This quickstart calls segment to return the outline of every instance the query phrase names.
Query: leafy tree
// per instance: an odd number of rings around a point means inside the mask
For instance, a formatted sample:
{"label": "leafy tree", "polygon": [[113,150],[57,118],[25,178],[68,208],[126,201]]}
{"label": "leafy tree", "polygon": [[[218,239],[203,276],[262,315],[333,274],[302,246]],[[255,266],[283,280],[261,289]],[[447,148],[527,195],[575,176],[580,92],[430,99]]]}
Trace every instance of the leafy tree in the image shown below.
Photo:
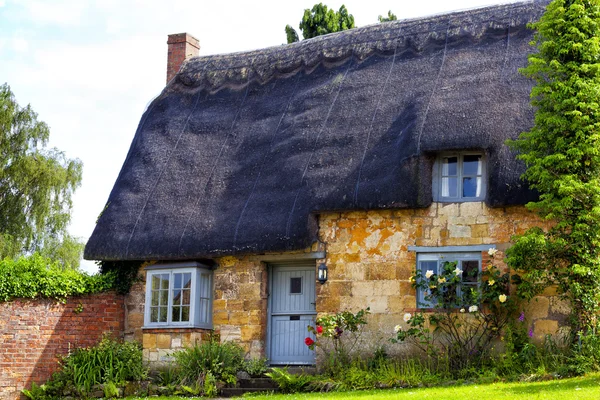
{"label": "leafy tree", "polygon": [[[304,39],[312,38],[317,36],[349,29],[354,28],[354,17],[348,11],[343,4],[337,12],[320,3],[314,5],[311,10],[305,9],[304,14],[300,23],[299,27],[302,32]],[[298,41],[298,34],[290,25],[286,25],[285,29],[288,43],[292,43]]]}
{"label": "leafy tree", "polygon": [[387,17],[384,17],[381,15],[378,16],[378,20],[380,23],[384,22],[395,21],[397,20],[397,16],[390,11],[389,9]]}
{"label": "leafy tree", "polygon": [[550,3],[541,19],[532,25],[536,30],[535,39],[537,52],[529,56],[528,66],[521,71],[537,83],[531,93],[532,105],[536,108],[535,123],[531,130],[520,135],[519,139],[508,143],[520,152],[519,159],[524,160],[527,166],[524,176],[531,186],[539,192],[539,200],[526,205],[552,224],[547,232],[540,229],[532,229],[517,238],[515,243],[508,253],[508,263],[522,272],[521,292],[530,297],[548,285],[557,285],[564,297],[571,301],[573,315],[572,322],[573,334],[595,332],[600,302],[600,50],[600,0],[555,0]]}
{"label": "leafy tree", "polygon": [[4,84],[0,86],[0,257],[11,257],[36,251],[55,256],[66,266],[77,267],[82,246],[65,232],[70,219],[71,196],[81,181],[82,165],[79,160],[67,159],[64,153],[54,148],[46,148],[49,137],[49,127],[43,122],[37,120],[37,115],[29,105],[23,107],[19,106],[8,85]]}

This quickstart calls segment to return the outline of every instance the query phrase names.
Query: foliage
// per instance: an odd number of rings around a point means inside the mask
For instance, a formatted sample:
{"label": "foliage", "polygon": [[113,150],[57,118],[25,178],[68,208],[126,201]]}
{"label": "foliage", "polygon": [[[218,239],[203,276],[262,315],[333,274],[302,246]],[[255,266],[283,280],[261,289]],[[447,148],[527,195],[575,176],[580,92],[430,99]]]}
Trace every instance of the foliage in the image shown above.
{"label": "foliage", "polygon": [[[70,220],[71,196],[81,182],[82,166],[80,160],[68,159],[64,153],[55,148],[46,149],[49,138],[49,128],[44,122],[38,121],[37,115],[29,106],[23,107],[19,106],[8,84],[2,84],[0,88],[0,237],[0,258],[13,257],[35,251],[42,251],[49,243],[54,250],[46,250],[51,254],[61,255],[64,251],[69,256],[65,259],[60,259],[65,267],[77,268],[79,264],[79,257],[73,257],[73,244],[76,240],[66,234],[66,229]],[[58,251],[64,238],[66,248]]]}
{"label": "foliage", "polygon": [[290,43],[294,43],[299,41],[299,39],[298,35],[296,31],[293,27],[288,24],[288,25],[285,26],[286,38],[288,44]]}
{"label": "foliage", "polygon": [[138,274],[142,261],[134,261],[121,260],[117,261],[102,261],[98,262],[100,274],[105,275],[114,276],[114,283],[113,288],[120,294],[125,294],[129,292],[133,284],[142,279]]}
{"label": "foliage", "polygon": [[593,334],[586,335],[582,335],[579,337],[577,342],[572,345],[572,351],[569,355],[566,369],[570,375],[582,375],[591,372],[600,371],[600,336]]}
{"label": "foliage", "polygon": [[316,327],[308,325],[307,329],[317,340],[313,340],[310,336],[305,339],[305,344],[313,351],[317,346],[323,351],[326,357],[324,361],[323,369],[332,373],[347,364],[351,361],[354,349],[358,342],[362,331],[362,327],[367,323],[366,316],[370,313],[370,309],[366,308],[354,314],[348,311],[341,312],[331,315],[325,315],[316,319]]}
{"label": "foliage", "polygon": [[[409,390],[392,389],[333,393],[317,393],[297,395],[293,398],[310,400],[325,399],[335,400],[339,399],[376,400],[374,399],[398,400],[421,399],[435,399],[458,400],[467,399],[490,400],[502,399],[513,400],[524,400],[535,399],[546,400],[557,399],[568,400],[597,399],[600,395],[600,375],[595,374],[582,378],[559,380],[549,380],[538,382],[503,383],[497,382],[493,384],[463,384],[466,382],[457,382],[453,385],[446,385],[438,387],[426,387],[427,385]],[[282,394],[275,395],[267,394],[251,397],[256,400],[286,400],[292,398],[288,395]],[[477,380],[470,380],[471,383]]]}
{"label": "foliage", "polygon": [[98,345],[88,348],[78,348],[61,360],[61,369],[55,373],[47,383],[37,388],[33,386],[29,392],[35,391],[36,397],[29,397],[42,400],[67,397],[67,393],[74,394],[70,391],[74,388],[79,396],[85,396],[90,393],[95,385],[104,384],[105,393],[113,393],[117,390],[117,386],[127,381],[139,381],[146,378],[147,370],[142,363],[142,348],[137,342],[120,342],[105,335]]}
{"label": "foliage", "polygon": [[23,389],[22,392],[27,398],[34,400],[38,400],[38,399],[42,400],[45,399],[46,394],[45,393],[45,385],[38,385],[34,382],[31,387],[30,389]]}
{"label": "foliage", "polygon": [[[395,343],[409,340],[428,355],[438,357],[447,357],[452,368],[457,371],[473,366],[477,366],[487,359],[493,344],[516,311],[518,299],[514,296],[509,296],[510,275],[499,270],[492,262],[497,250],[489,249],[490,260],[479,276],[466,277],[472,281],[479,281],[479,288],[465,286],[463,282],[463,271],[457,266],[457,262],[448,261],[444,263],[439,274],[429,271],[424,275],[419,273],[412,278],[414,286],[425,294],[424,298],[428,305],[433,304],[434,311],[430,313],[419,312],[413,315],[407,313],[404,318],[408,326],[405,330],[398,324],[395,329],[396,335],[390,340]],[[478,274],[476,270],[470,273]]]}
{"label": "foliage", "polygon": [[244,368],[244,350],[240,345],[230,342],[220,343],[218,337],[213,336],[208,340],[203,342],[176,352],[173,355],[179,371],[179,376],[182,384],[189,385],[196,385],[202,388],[209,373],[218,381],[230,384],[236,384],[236,373]]}
{"label": "foliage", "polygon": [[293,374],[288,372],[287,367],[281,368],[273,367],[270,372],[265,374],[276,383],[282,393],[294,393],[306,391],[310,388],[310,384],[315,380],[313,376],[302,373],[303,374]]}
{"label": "foliage", "polygon": [[[314,5],[312,9],[305,9],[299,27],[302,32],[304,40],[326,34],[354,28],[354,17],[348,11],[343,4],[337,12],[320,3]],[[286,30],[287,43],[292,43],[298,41],[298,34],[290,25],[286,25],[285,32]]]}
{"label": "foliage", "polygon": [[539,192],[539,200],[528,204],[528,208],[537,212],[542,219],[552,221],[553,225],[547,232],[535,228],[518,237],[508,256],[509,265],[521,271],[528,287],[538,288],[555,284],[571,303],[573,314],[572,332],[585,334],[594,332],[598,324],[597,317],[600,310],[600,102],[600,0],[554,0],[549,4],[545,13],[532,27],[537,30],[535,37],[537,52],[530,55],[528,66],[521,71],[536,83],[531,93],[531,103],[536,109],[534,127],[509,144],[520,153],[518,158],[526,163],[527,169],[523,177]]}
{"label": "foliage", "polygon": [[15,298],[36,298],[40,297],[53,298],[64,298],[68,296],[100,292],[112,289],[115,277],[111,274],[91,276],[73,269],[65,269],[56,261],[52,261],[37,254],[17,259],[6,258],[0,261],[0,301],[9,301]]}
{"label": "foliage", "polygon": [[243,364],[243,370],[247,372],[250,376],[257,377],[264,375],[268,370],[268,362],[266,358],[250,358],[252,359],[245,360]]}
{"label": "foliage", "polygon": [[392,10],[389,10],[387,16],[388,17],[385,17],[381,15],[378,16],[378,20],[380,23],[384,22],[395,21],[397,20],[397,16],[390,11]]}

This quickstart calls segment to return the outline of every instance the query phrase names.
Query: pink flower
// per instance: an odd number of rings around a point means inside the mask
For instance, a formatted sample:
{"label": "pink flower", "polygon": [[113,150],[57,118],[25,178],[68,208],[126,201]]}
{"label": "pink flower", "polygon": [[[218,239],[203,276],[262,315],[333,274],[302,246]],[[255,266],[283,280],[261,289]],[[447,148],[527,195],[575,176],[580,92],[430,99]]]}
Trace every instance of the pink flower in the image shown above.
{"label": "pink flower", "polygon": [[316,329],[317,334],[322,334],[323,330],[323,327],[321,326],[317,326]]}
{"label": "pink flower", "polygon": [[312,338],[308,337],[306,337],[304,343],[308,346],[312,346],[315,342]]}

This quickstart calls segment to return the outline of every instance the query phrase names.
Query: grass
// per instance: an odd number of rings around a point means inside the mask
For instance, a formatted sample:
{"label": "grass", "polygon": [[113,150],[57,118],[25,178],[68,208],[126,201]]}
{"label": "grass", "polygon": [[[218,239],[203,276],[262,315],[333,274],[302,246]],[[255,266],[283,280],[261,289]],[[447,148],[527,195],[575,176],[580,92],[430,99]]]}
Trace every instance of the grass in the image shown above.
{"label": "grass", "polygon": [[[368,400],[391,399],[397,400],[410,399],[461,400],[465,399],[490,400],[527,400],[531,399],[540,400],[575,400],[600,399],[600,374],[596,373],[581,377],[560,380],[526,383],[497,383],[485,385],[475,384],[428,388],[357,391],[349,392],[309,393],[286,395],[265,395],[248,397],[253,400],[286,400],[347,399]],[[176,397],[161,397],[152,399],[168,400],[183,399]]]}

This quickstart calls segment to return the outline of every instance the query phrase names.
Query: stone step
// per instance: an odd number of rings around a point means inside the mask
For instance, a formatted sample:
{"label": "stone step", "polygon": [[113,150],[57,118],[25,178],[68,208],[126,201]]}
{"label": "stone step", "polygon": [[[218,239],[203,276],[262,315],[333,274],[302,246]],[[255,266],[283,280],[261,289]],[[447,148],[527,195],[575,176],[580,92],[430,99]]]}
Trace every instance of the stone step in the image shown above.
{"label": "stone step", "polygon": [[254,388],[268,390],[277,389],[278,385],[274,381],[269,378],[247,378],[242,379],[238,379],[237,387],[242,388]]}
{"label": "stone step", "polygon": [[259,388],[237,387],[232,388],[221,388],[219,395],[222,397],[234,397],[241,396],[246,393],[269,392],[278,392],[278,389]]}

